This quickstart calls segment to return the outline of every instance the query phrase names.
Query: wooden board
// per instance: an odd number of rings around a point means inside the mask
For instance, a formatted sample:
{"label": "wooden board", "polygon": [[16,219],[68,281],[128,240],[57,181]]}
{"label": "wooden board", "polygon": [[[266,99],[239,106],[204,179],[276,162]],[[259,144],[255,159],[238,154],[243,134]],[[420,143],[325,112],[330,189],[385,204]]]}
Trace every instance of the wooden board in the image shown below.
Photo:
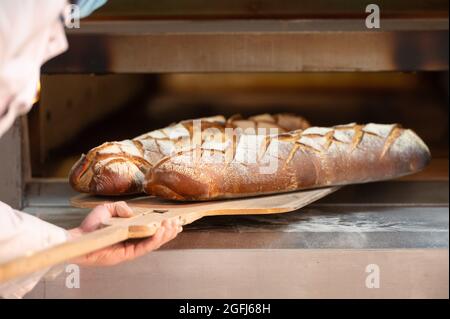
{"label": "wooden board", "polygon": [[[205,216],[220,215],[263,214],[281,213],[294,211],[335,191],[339,187],[332,187],[320,189],[303,191],[282,194],[240,199],[220,201],[179,203],[166,201],[153,197],[138,197],[125,199],[135,212],[135,216],[128,218],[111,218],[105,227],[56,246],[24,256],[0,265],[0,283],[43,269],[129,239],[147,237],[154,234],[164,219],[180,219],[183,225],[188,224]],[[119,198],[108,199],[83,195],[78,195],[71,200],[72,204],[77,207],[90,208],[103,203],[123,199]]]}
{"label": "wooden board", "polygon": [[[112,218],[107,225],[128,225],[130,238],[134,238],[151,236],[156,230],[164,219],[170,219],[177,218],[181,220],[182,225],[186,225],[206,216],[223,215],[234,215],[267,214],[291,212],[307,205],[337,190],[340,187],[325,188],[301,191],[289,193],[265,196],[246,198],[215,201],[199,202],[180,202],[168,201],[149,196],[133,197],[129,197],[125,199],[126,203],[137,213],[135,217],[125,219],[121,218]],[[82,194],[76,196],[71,199],[71,204],[76,207],[85,208],[92,208],[98,205],[109,202],[117,201],[118,197],[101,197]]]}

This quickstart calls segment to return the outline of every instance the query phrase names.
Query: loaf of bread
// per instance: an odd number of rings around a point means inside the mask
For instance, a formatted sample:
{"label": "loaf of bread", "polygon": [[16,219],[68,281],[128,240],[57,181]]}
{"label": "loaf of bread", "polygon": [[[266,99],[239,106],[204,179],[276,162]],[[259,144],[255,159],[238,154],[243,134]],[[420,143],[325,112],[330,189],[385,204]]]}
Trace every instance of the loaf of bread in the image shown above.
{"label": "loaf of bread", "polygon": [[430,153],[428,147],[413,131],[396,124],[390,125],[376,124],[358,125],[353,123],[329,128],[321,127],[312,127],[275,136],[259,136],[243,135],[228,145],[219,145],[199,146],[165,158],[155,165],[147,175],[144,187],[146,192],[171,200],[206,200],[252,196],[285,192],[336,185],[371,182],[389,179],[417,172],[424,168],[430,161]]}
{"label": "loaf of bread", "polygon": [[254,130],[274,129],[281,133],[309,127],[309,123],[301,117],[289,114],[262,114],[245,119],[237,115],[227,119],[222,116],[217,116],[192,120],[188,120],[173,124],[163,129],[150,132],[132,139],[114,142],[108,142],[94,148],[76,162],[69,173],[69,182],[74,189],[80,192],[98,195],[119,195],[134,194],[143,192],[143,182],[146,175],[156,163],[165,157],[186,149],[190,149],[193,142],[197,137],[206,144],[212,135],[219,139],[225,139],[225,131],[239,129],[244,133],[248,130]]}

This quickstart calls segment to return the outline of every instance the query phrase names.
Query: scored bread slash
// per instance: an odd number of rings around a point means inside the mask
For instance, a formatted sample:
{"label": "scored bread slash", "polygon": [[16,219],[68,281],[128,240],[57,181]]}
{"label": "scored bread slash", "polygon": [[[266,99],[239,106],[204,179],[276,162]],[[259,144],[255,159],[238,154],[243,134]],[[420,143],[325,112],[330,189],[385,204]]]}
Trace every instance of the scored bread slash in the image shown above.
{"label": "scored bread slash", "polygon": [[236,115],[227,119],[223,116],[217,116],[185,121],[171,125],[165,128],[144,134],[133,139],[106,143],[92,149],[75,163],[69,174],[70,185],[78,192],[99,195],[126,195],[144,193],[143,184],[146,174],[162,159],[185,149],[190,149],[194,141],[196,125],[200,125],[200,137],[199,144],[211,148],[215,145],[232,145],[234,138],[226,134],[228,129],[236,130],[236,133],[245,134],[247,128],[254,132],[269,131],[276,128],[278,134],[299,129],[304,129],[310,126],[306,120],[299,116],[288,114],[262,114],[246,119]]}
{"label": "scored bread slash", "polygon": [[[418,172],[428,165],[431,159],[430,151],[424,142],[411,130],[402,128],[399,124],[378,124],[370,123],[365,125],[352,124],[328,128],[314,127],[273,136],[266,136],[267,140],[262,146],[263,150],[254,146],[250,140],[252,136],[243,136],[238,143],[230,146],[235,157],[226,157],[227,150],[214,153],[214,160],[206,156],[208,149],[201,148],[201,156],[193,160],[192,150],[183,151],[163,159],[148,172],[144,186],[146,192],[166,199],[182,201],[200,201],[255,196],[322,187],[362,183],[391,179]],[[248,154],[255,150],[262,155]]]}

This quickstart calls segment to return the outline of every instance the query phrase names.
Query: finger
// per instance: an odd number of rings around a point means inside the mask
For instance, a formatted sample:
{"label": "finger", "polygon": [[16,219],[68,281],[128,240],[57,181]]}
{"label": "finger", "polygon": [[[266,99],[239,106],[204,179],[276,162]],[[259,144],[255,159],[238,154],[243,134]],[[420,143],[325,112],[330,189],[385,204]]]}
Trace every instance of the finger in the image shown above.
{"label": "finger", "polygon": [[179,233],[182,231],[182,227],[181,222],[180,220],[175,220],[173,224],[173,231],[172,235],[171,240],[175,238],[178,234]]}
{"label": "finger", "polygon": [[80,227],[84,231],[88,232],[92,231],[96,229],[102,224],[103,224],[109,219],[111,215],[108,208],[104,203],[103,205],[99,205],[94,208],[83,221]]}
{"label": "finger", "polygon": [[178,228],[179,221],[177,220],[167,220],[163,221],[162,225],[166,230],[162,239],[163,243],[163,244],[171,240],[176,237]]}
{"label": "finger", "polygon": [[115,212],[117,215],[117,216],[126,218],[134,216],[133,210],[129,207],[127,203],[123,201],[120,201],[115,203]]}
{"label": "finger", "polygon": [[183,231],[183,227],[181,219],[177,219],[177,221],[176,226],[175,224],[177,234]]}
{"label": "finger", "polygon": [[119,201],[117,202],[116,202],[105,204],[105,206],[109,212],[109,217],[122,217],[126,218],[128,217],[132,217],[134,214],[132,210],[125,201]]}
{"label": "finger", "polygon": [[151,251],[158,249],[162,244],[162,240],[164,236],[165,230],[165,228],[161,227],[159,227],[153,236],[147,239],[141,241],[136,244],[135,243],[134,252],[134,256],[132,257],[138,257],[143,255]]}
{"label": "finger", "polygon": [[125,255],[127,260],[133,259],[141,256],[147,253],[160,248],[164,244],[172,239],[176,237],[181,227],[181,222],[178,220],[165,220],[161,223],[161,227],[159,227],[154,235],[148,239],[140,241],[137,243],[127,243]]}
{"label": "finger", "polygon": [[165,220],[161,223],[161,227],[158,228],[156,233],[150,238],[142,241],[136,244],[134,248],[134,257],[141,256],[149,252],[160,248],[164,244],[172,239],[176,237],[178,228],[180,223],[178,220]]}
{"label": "finger", "polygon": [[181,222],[181,221],[177,219],[175,220],[174,221],[173,226],[173,230],[172,239],[175,238],[182,229]]}

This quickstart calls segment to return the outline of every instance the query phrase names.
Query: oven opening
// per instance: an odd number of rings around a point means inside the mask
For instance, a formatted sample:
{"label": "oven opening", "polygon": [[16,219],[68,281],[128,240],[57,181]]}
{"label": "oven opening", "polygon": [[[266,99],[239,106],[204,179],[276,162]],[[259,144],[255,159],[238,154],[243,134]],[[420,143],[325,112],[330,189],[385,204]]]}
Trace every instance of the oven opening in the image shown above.
{"label": "oven opening", "polygon": [[217,115],[230,116],[236,114],[248,116],[264,113],[293,113],[303,116],[314,126],[330,126],[354,122],[363,123],[398,123],[415,131],[429,147],[433,158],[431,164],[421,173],[403,178],[418,180],[448,180],[448,144],[449,134],[448,111],[448,73],[434,72],[403,73],[397,72],[351,72],[337,73],[259,73],[129,74],[91,75],[83,74],[43,75],[41,79],[42,87],[40,99],[28,116],[28,129],[30,145],[31,173],[33,178],[66,178],[71,167],[82,154],[107,141],[116,141],[133,138],[139,135],[182,120]]}

